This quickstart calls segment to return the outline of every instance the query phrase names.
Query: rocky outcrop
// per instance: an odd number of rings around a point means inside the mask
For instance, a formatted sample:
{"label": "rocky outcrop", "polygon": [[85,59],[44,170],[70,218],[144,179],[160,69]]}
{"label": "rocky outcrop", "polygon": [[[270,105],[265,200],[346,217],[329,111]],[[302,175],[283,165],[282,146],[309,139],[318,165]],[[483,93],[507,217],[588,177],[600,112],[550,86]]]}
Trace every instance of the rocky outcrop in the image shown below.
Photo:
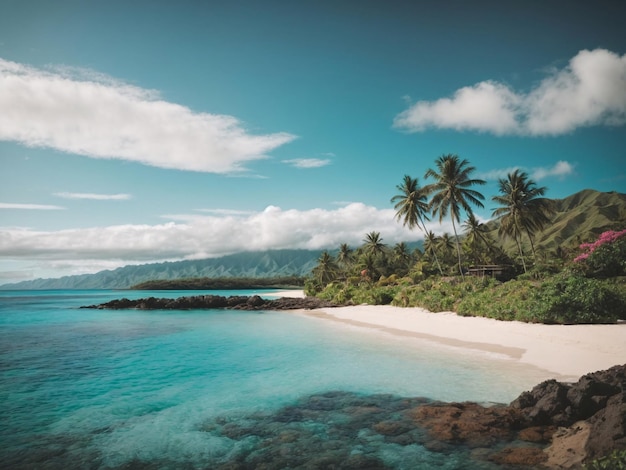
{"label": "rocky outcrop", "polygon": [[234,296],[200,295],[198,296],[186,296],[173,299],[152,297],[133,300],[125,298],[113,300],[102,304],[86,306],[80,308],[106,309],[173,310],[208,309],[264,310],[283,310],[306,309],[324,308],[337,306],[335,304],[314,297],[296,298],[284,297],[277,299],[265,299],[257,295],[253,296]]}
{"label": "rocky outcrop", "polygon": [[[255,412],[250,415],[219,417],[203,423],[201,431],[247,443],[236,456],[221,469],[281,468],[362,468],[381,469],[404,468],[481,468],[519,470],[550,469],[580,469],[583,463],[625,447],[624,438],[625,411],[623,381],[626,366],[617,366],[609,370],[584,376],[575,385],[548,381],[523,394],[509,405],[484,406],[476,403],[451,403],[435,402],[422,398],[404,398],[391,395],[361,395],[348,392],[330,392],[312,395],[272,412]],[[590,416],[586,419],[575,421],[582,416]],[[554,423],[566,423],[562,427]]]}

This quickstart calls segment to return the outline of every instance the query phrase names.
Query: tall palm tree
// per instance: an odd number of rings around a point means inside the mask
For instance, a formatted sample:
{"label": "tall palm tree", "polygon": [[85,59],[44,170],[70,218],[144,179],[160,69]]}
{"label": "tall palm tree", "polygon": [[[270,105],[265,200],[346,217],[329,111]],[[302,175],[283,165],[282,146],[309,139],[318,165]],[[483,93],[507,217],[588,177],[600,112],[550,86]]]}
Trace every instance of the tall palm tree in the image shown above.
{"label": "tall palm tree", "polygon": [[[428,220],[429,206],[427,200],[427,195],[423,188],[419,186],[418,179],[405,175],[402,184],[395,186],[400,193],[392,197],[391,202],[395,203],[394,208],[396,211],[396,219],[403,221],[403,225],[412,229],[416,226],[426,234],[427,232],[424,220]],[[434,249],[433,248],[432,253],[438,268],[441,275],[443,275],[441,268]]]}
{"label": "tall palm tree", "polygon": [[492,215],[500,219],[499,234],[513,238],[517,244],[524,271],[526,273],[526,265],[522,245],[522,237],[525,233],[530,242],[534,259],[536,255],[533,238],[536,232],[542,230],[551,220],[551,216],[554,212],[552,200],[541,197],[547,192],[547,187],[537,187],[535,182],[529,178],[527,173],[517,169],[507,175],[506,179],[502,178],[498,180],[499,191],[501,195],[492,196],[492,200],[502,206],[493,211]]}
{"label": "tall palm tree", "polygon": [[479,179],[471,179],[470,175],[476,170],[466,159],[461,160],[457,155],[448,154],[440,157],[435,161],[436,170],[428,169],[424,178],[434,178],[435,182],[423,188],[429,194],[433,194],[430,205],[433,215],[439,215],[440,223],[449,212],[452,223],[456,241],[459,271],[463,277],[460,245],[455,222],[460,222],[461,209],[468,214],[472,213],[470,203],[478,207],[484,207],[481,201],[485,197],[479,192],[470,188],[475,185],[484,185],[486,181]]}

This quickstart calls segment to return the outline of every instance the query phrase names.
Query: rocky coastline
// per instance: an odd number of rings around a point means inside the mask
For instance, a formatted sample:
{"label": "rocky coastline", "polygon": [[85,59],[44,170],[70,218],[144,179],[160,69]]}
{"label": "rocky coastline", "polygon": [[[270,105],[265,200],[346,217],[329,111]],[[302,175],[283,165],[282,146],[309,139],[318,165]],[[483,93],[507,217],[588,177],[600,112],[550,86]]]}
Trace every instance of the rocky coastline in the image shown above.
{"label": "rocky coastline", "polygon": [[[252,440],[255,444],[217,468],[227,470],[297,468],[380,469],[394,468],[379,458],[375,452],[355,452],[355,448],[395,446],[399,454],[415,445],[426,448],[438,463],[433,465],[447,468],[528,470],[533,469],[578,469],[617,450],[626,450],[626,364],[606,370],[585,375],[577,383],[569,384],[548,380],[522,394],[509,405],[488,405],[469,402],[455,403],[434,402],[424,398],[407,398],[388,395],[361,395],[349,392],[335,391],[311,395],[271,413],[257,412],[234,420],[229,417],[219,417],[203,423],[202,430],[237,441]],[[618,469],[616,462],[586,468]],[[415,462],[415,468],[432,468],[430,464]],[[446,459],[452,459],[459,465],[445,464]]]}

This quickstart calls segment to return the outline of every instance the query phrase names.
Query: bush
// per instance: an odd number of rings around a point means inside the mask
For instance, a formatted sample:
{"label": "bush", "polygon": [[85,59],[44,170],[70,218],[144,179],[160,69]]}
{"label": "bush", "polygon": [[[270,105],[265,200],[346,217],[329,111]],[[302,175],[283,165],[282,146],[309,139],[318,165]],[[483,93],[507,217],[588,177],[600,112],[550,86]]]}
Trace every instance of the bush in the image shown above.
{"label": "bush", "polygon": [[608,231],[601,234],[595,242],[591,243],[582,243],[579,248],[584,252],[574,259],[575,263],[582,267],[583,271],[588,277],[601,278],[605,278],[626,275],[626,229],[621,231]]}
{"label": "bush", "polygon": [[623,291],[616,284],[568,273],[562,273],[544,282],[536,293],[538,302],[536,316],[538,321],[546,323],[564,323],[568,324],[581,323],[612,323],[621,318],[626,318],[626,299]]}

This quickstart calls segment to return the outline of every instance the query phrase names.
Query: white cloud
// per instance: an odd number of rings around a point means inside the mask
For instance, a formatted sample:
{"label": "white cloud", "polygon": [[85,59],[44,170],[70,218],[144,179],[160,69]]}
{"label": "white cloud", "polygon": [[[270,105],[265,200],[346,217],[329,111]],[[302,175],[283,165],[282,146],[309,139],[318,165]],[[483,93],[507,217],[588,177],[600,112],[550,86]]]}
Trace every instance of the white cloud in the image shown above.
{"label": "white cloud", "polygon": [[60,206],[52,205],[35,204],[13,203],[4,203],[0,202],[0,209],[5,209],[28,210],[65,210],[66,208]]}
{"label": "white cloud", "polygon": [[297,168],[307,169],[312,168],[316,168],[326,166],[330,164],[332,160],[328,159],[306,158],[299,159],[295,159],[283,160],[282,162],[293,166]]}
{"label": "white cloud", "polygon": [[85,193],[81,193],[62,192],[53,194],[56,196],[67,199],[77,199],[100,200],[128,200],[132,198],[132,196],[128,194],[107,194]]}
{"label": "white cloud", "polygon": [[554,176],[560,178],[570,175],[574,173],[574,165],[566,161],[559,161],[552,167],[547,168],[543,167],[533,168],[531,172],[530,177],[536,180],[540,180],[549,177]]}
{"label": "white cloud", "polygon": [[422,131],[430,127],[449,128],[459,130],[466,130],[489,131],[498,134],[508,133],[515,129],[516,125],[515,109],[519,106],[519,97],[505,86],[494,82],[483,82],[471,87],[465,87],[455,92],[454,97],[440,99],[434,102],[420,101],[398,115],[394,121],[394,127],[403,128],[413,132]]}
{"label": "white cloud", "polygon": [[580,127],[599,125],[623,125],[626,121],[626,55],[619,55],[604,49],[597,49],[592,51],[582,50],[572,59],[566,68],[554,71],[528,93],[516,92],[506,85],[493,81],[487,81],[457,90],[451,98],[442,98],[433,102],[419,101],[395,117],[394,127],[413,132],[423,131],[428,128],[439,128],[488,132],[498,135],[510,134],[527,135],[557,135],[570,132]]}
{"label": "white cloud", "polygon": [[509,173],[511,173],[516,170],[520,170],[526,172],[530,178],[536,181],[550,177],[554,177],[563,178],[574,173],[574,169],[575,165],[566,161],[560,160],[551,167],[538,167],[527,169],[521,166],[517,166],[499,169],[494,169],[487,172],[480,173],[477,177],[487,180],[492,180],[505,179]]}
{"label": "white cloud", "polygon": [[250,135],[239,120],[231,116],[195,112],[186,107],[160,99],[156,92],[121,83],[97,73],[68,68],[45,71],[0,59],[0,140],[16,141],[28,146],[50,148],[94,158],[121,159],[163,168],[205,172],[224,173],[244,170],[247,162],[264,158],[268,152],[294,139],[293,135],[284,132],[261,135]]}
{"label": "white cloud", "polygon": [[485,180],[496,180],[506,178],[508,174],[520,169],[522,168],[518,166],[503,168],[499,169],[495,169],[485,172],[480,172],[477,176],[477,178]]}
{"label": "white cloud", "polygon": [[[379,231],[385,244],[392,245],[400,241],[420,240],[423,236],[419,231],[410,231],[394,219],[395,214],[392,209],[379,209],[359,203],[353,203],[333,210],[315,209],[305,211],[285,210],[271,205],[261,212],[247,213],[218,213],[214,215],[184,214],[169,216],[170,222],[156,225],[127,225],[53,231],[36,231],[24,228],[0,228],[0,266],[18,261],[27,262],[34,272],[40,273],[55,263],[58,268],[57,276],[76,273],[76,265],[89,266],[92,272],[128,264],[213,257],[244,251],[292,248],[315,249],[335,249],[343,242],[355,247],[361,245],[366,234],[371,231]],[[451,226],[432,221],[427,227],[436,233],[451,232]]]}

